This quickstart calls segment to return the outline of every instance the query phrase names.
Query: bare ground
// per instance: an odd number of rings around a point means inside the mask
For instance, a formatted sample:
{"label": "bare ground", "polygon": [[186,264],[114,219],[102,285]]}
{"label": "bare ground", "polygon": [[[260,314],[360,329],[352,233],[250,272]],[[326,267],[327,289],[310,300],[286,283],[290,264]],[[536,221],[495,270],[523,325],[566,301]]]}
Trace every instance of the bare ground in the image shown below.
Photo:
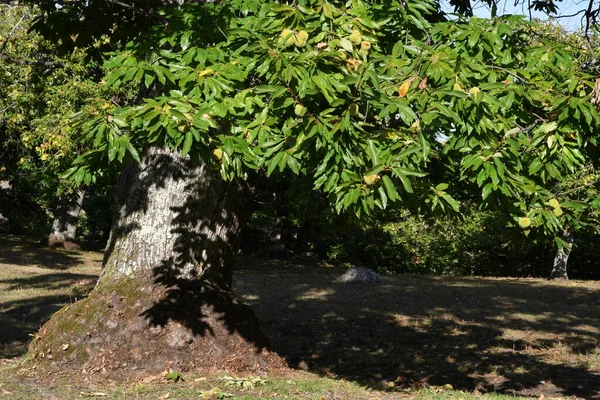
{"label": "bare ground", "polygon": [[[550,398],[562,397],[600,399],[600,283],[573,281],[560,283],[534,279],[506,279],[405,276],[386,276],[383,284],[346,284],[333,282],[344,271],[319,264],[276,260],[267,260],[239,259],[239,270],[235,279],[235,294],[253,307],[275,351],[287,359],[290,367],[355,382],[363,386],[395,391],[399,394],[409,388],[438,387],[448,384],[454,388],[476,393],[496,392]],[[32,333],[63,305],[76,301],[92,288],[99,271],[102,254],[46,250],[34,242],[9,236],[0,236],[0,364],[10,364],[24,354]]]}

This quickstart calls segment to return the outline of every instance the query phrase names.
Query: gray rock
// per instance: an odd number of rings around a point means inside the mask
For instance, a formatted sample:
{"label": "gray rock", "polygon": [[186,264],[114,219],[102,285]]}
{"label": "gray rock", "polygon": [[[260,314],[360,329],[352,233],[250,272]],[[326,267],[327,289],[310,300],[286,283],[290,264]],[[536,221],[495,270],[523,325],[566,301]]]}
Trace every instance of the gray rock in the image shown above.
{"label": "gray rock", "polygon": [[340,277],[335,282],[347,283],[364,282],[373,283],[382,282],[383,280],[381,276],[368,268],[357,266],[355,266],[350,268]]}

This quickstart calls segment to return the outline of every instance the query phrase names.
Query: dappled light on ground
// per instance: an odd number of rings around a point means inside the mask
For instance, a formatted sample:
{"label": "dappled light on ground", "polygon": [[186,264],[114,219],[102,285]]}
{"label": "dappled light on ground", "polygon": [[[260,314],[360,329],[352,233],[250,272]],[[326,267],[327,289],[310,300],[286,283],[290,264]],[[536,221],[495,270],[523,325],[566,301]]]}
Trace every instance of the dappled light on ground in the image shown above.
{"label": "dappled light on ground", "polygon": [[292,366],[334,377],[350,379],[369,386],[403,388],[413,386],[452,384],[455,388],[483,393],[494,391],[534,396],[574,396],[584,398],[600,398],[600,308],[597,301],[600,294],[600,284],[589,282],[554,283],[541,280],[396,276],[386,277],[384,284],[344,284],[333,282],[342,272],[317,267],[276,265],[266,262],[250,262],[236,280],[236,293],[253,306],[276,351],[287,359]]}
{"label": "dappled light on ground", "polygon": [[71,304],[86,296],[96,282],[100,269],[102,254],[94,252],[69,252],[61,250],[51,250],[39,245],[35,241],[19,237],[3,235],[0,250],[0,328],[0,359],[23,355],[33,334],[54,313],[66,304]]}
{"label": "dappled light on ground", "polygon": [[[558,283],[531,279],[501,279],[405,276],[386,276],[383,284],[346,284],[333,282],[344,270],[309,263],[293,262],[239,260],[240,269],[235,276],[235,294],[253,307],[275,351],[286,359],[291,367],[394,392],[408,388],[439,387],[448,384],[457,389],[478,393],[499,392],[549,398],[556,397],[600,398],[600,308],[597,300],[600,294],[600,283],[575,281]],[[0,354],[0,358],[13,358],[23,354],[33,333],[63,305],[73,303],[84,296],[93,287],[100,268],[94,260],[98,253],[62,252],[64,256],[80,257],[70,268],[58,270],[52,266],[0,261]],[[0,254],[16,245],[4,242]],[[37,253],[52,252],[39,247]],[[38,260],[47,257],[38,253]]]}
{"label": "dappled light on ground", "polygon": [[42,267],[46,269],[63,270],[83,264],[100,266],[102,259],[102,253],[98,252],[86,252],[55,250],[46,248],[40,240],[25,237],[10,235],[0,235],[0,240],[2,244],[0,247],[0,264],[15,265],[23,267]]}

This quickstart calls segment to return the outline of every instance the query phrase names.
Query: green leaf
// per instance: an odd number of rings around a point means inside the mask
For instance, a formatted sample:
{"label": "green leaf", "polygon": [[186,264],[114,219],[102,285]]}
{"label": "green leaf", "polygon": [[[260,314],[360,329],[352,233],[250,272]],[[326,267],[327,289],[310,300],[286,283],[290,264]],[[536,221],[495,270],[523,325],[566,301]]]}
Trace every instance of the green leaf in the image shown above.
{"label": "green leaf", "polygon": [[388,198],[393,201],[396,201],[399,197],[397,192],[395,186],[389,176],[385,175],[382,177],[382,181],[384,185]]}
{"label": "green leaf", "polygon": [[193,141],[193,135],[191,131],[186,131],[182,149],[182,156],[185,157],[187,156],[191,148]]}
{"label": "green leaf", "polygon": [[368,141],[367,153],[373,164],[374,165],[380,164],[379,163],[378,150],[375,145],[373,141],[370,139]]}

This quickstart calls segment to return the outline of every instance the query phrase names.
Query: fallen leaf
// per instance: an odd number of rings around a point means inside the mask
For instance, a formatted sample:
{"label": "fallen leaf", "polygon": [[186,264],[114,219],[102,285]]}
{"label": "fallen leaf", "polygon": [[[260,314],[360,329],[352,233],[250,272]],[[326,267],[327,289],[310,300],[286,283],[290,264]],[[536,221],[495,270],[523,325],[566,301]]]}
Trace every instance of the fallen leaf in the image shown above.
{"label": "fallen leaf", "polygon": [[159,375],[155,375],[153,376],[148,376],[144,377],[141,381],[143,383],[149,383],[159,378],[161,376]]}

